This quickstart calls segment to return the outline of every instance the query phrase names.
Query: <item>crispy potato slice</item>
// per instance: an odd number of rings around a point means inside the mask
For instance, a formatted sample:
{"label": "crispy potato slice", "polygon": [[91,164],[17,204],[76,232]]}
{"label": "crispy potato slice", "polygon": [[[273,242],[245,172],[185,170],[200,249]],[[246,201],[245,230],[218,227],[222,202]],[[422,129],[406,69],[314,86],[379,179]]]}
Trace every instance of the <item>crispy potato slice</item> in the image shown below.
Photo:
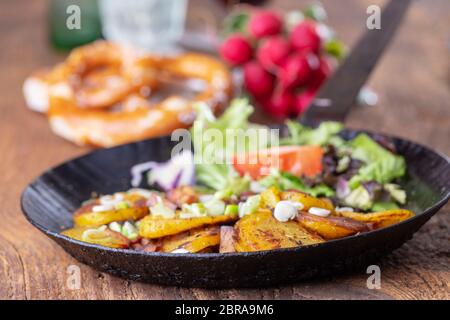
{"label": "crispy potato slice", "polygon": [[236,241],[236,235],[234,227],[230,226],[221,226],[220,229],[220,243],[219,252],[222,253],[227,253],[234,252],[236,251],[235,247]]}
{"label": "crispy potato slice", "polygon": [[171,252],[177,249],[182,249],[186,250],[191,253],[199,252],[211,247],[219,245],[220,242],[219,227],[213,226],[215,227],[210,227],[190,230],[176,235],[166,237],[162,240],[162,244],[160,248],[160,252]]}
{"label": "crispy potato slice", "polygon": [[73,219],[76,226],[91,226],[91,227],[104,225],[114,221],[139,220],[148,214],[147,200],[145,197],[135,194],[124,194],[124,200],[130,204],[129,208],[109,210],[110,211],[97,212],[93,212],[92,208],[100,203],[98,199],[90,203],[79,208],[73,215]]}
{"label": "crispy potato slice", "polygon": [[234,221],[237,219],[237,215],[208,216],[184,219],[178,217],[172,218],[165,218],[160,216],[148,215],[140,221],[139,232],[140,236],[146,238],[153,239],[176,234],[192,229],[208,225],[212,225]]}
{"label": "crispy potato slice", "polygon": [[64,235],[77,240],[89,243],[96,244],[108,247],[115,248],[128,248],[130,245],[130,241],[126,237],[119,233],[111,230],[107,228],[102,229],[102,228],[76,227],[60,232]]}
{"label": "crispy potato slice", "polygon": [[296,221],[280,222],[273,217],[271,211],[267,210],[261,210],[253,214],[248,215],[239,220],[235,225],[237,237],[236,248],[236,252],[242,252],[268,250],[282,248],[286,248],[321,243],[325,241],[322,238],[309,232]]}
{"label": "crispy potato slice", "polygon": [[369,213],[343,212],[338,213],[340,216],[363,222],[367,223],[371,223],[374,229],[382,228],[391,225],[395,224],[414,216],[414,213],[408,210],[404,209],[395,209],[379,212]]}
{"label": "crispy potato slice", "polygon": [[307,229],[311,231],[316,233],[325,239],[335,239],[344,237],[355,234],[361,232],[369,231],[370,229],[365,223],[348,218],[340,217],[322,217],[310,214],[305,212],[301,212],[297,217],[297,221],[303,226]]}
{"label": "crispy potato slice", "polygon": [[292,191],[286,191],[281,193],[281,200],[287,200],[295,202],[301,202],[304,206],[303,210],[308,211],[312,207],[322,208],[327,210],[334,211],[334,207],[332,203],[329,199],[323,198],[317,198],[304,192],[296,191],[290,190]]}

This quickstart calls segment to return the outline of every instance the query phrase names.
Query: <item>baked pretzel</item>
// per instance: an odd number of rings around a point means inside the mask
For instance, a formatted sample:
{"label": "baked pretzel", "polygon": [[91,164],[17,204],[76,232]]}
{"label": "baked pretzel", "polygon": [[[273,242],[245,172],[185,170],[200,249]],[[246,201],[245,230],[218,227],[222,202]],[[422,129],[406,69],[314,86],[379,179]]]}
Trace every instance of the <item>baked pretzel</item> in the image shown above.
{"label": "baked pretzel", "polygon": [[149,68],[148,63],[149,59],[141,53],[131,48],[104,41],[98,41],[91,44],[73,50],[66,60],[52,69],[39,71],[27,79],[24,84],[24,92],[27,103],[31,109],[42,112],[48,112],[50,96],[60,96],[71,101],[80,108],[109,108],[115,103],[122,101],[129,94],[137,91],[144,87],[155,89],[157,82],[154,68]]}
{"label": "baked pretzel", "polygon": [[[140,54],[112,43],[102,41],[74,50],[65,62],[48,72],[36,74],[25,81],[24,92],[30,109],[47,112],[52,130],[57,134],[80,145],[87,144],[104,147],[168,134],[176,128],[189,126],[195,117],[193,106],[196,102],[206,102],[216,111],[227,102],[232,93],[232,84],[230,72],[222,63],[206,55],[189,53],[173,57],[158,57]],[[147,99],[158,87],[163,79],[201,79],[203,84],[202,89],[192,100],[178,95],[172,95],[154,104]],[[115,51],[108,55],[109,50]],[[108,57],[102,59],[103,54]]]}

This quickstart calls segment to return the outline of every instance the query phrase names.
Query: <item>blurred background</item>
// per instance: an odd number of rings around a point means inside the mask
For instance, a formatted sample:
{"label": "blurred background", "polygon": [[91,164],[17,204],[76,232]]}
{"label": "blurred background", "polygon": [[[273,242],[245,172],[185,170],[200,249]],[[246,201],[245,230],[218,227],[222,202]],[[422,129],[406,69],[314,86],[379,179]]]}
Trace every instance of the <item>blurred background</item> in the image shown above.
{"label": "blurred background", "polygon": [[[63,61],[70,49],[101,38],[134,45],[156,53],[173,53],[185,50],[204,51],[217,56],[221,41],[225,39],[231,16],[242,9],[247,10],[248,4],[270,8],[282,13],[305,11],[311,4],[318,5],[313,1],[294,1],[283,0],[261,1],[191,0],[133,0],[124,2],[119,0],[52,0],[24,1],[5,1],[1,3],[0,39],[3,51],[0,60],[2,71],[0,78],[3,98],[1,104],[3,119],[12,118],[8,125],[21,125],[38,136],[47,134],[49,129],[42,126],[46,120],[26,111],[20,90],[24,79],[39,68],[53,66],[56,62]],[[378,130],[428,143],[446,152],[449,144],[439,138],[450,134],[448,103],[449,99],[449,20],[449,2],[445,0],[435,0],[432,5],[423,0],[416,0],[413,4],[397,36],[374,72],[368,85],[371,90],[363,98],[362,104],[377,105],[372,108],[356,108],[348,120],[349,126]],[[344,46],[349,50],[365,29],[367,7],[372,4],[383,5],[385,1],[358,1],[346,0],[344,5],[325,0],[320,3],[326,11],[326,23]],[[75,21],[67,20],[69,16],[77,13],[74,4],[81,9],[81,28],[77,30]],[[274,117],[258,109],[256,120],[269,121]],[[72,23],[72,29],[65,27],[66,23]]]}
{"label": "blurred background", "polygon": [[[206,0],[90,0],[0,1],[0,43],[2,50],[0,57],[0,110],[1,150],[9,150],[7,158],[10,164],[24,163],[26,154],[33,159],[33,164],[24,164],[23,174],[33,176],[47,167],[87,151],[89,147],[77,147],[52,134],[45,116],[28,110],[23,97],[22,88],[24,80],[37,70],[53,66],[64,60],[73,48],[103,38],[137,46],[151,53],[170,54],[185,51],[203,51],[220,59],[219,48],[224,41],[239,30],[242,20],[239,14],[243,12],[247,14],[253,10],[268,9],[284,17],[284,22],[299,19],[299,13],[316,18],[320,24],[325,24],[342,46],[345,55],[366,30],[367,9],[369,5],[384,5],[386,0],[347,0],[338,3],[330,0],[317,1],[261,0],[246,1]],[[378,63],[366,86],[371,89],[360,107],[354,108],[346,121],[346,125],[353,128],[360,128],[392,134],[428,145],[444,153],[450,154],[450,58],[450,2],[446,0],[434,0],[432,5],[427,0],[415,0],[412,4],[397,34]],[[254,120],[267,123],[280,119],[257,104]],[[326,58],[336,66],[339,60],[329,54]],[[77,7],[80,11],[80,21],[71,18],[77,15]],[[224,61],[233,70],[241,68]]]}

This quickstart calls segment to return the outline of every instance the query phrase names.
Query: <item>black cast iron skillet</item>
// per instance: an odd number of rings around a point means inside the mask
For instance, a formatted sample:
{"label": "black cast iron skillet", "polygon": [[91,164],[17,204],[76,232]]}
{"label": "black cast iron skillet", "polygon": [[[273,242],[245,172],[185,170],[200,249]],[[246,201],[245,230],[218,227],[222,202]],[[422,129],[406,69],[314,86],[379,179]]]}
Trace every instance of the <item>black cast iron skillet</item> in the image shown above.
{"label": "black cast iron skillet", "polygon": [[[316,276],[323,276],[361,267],[373,263],[405,242],[435,213],[447,202],[450,196],[450,166],[448,158],[420,145],[404,140],[393,138],[399,153],[405,156],[408,166],[408,176],[401,182],[408,194],[408,208],[418,214],[412,218],[390,227],[313,246],[248,253],[218,254],[189,254],[151,253],[108,248],[77,241],[58,234],[61,230],[72,226],[72,212],[85,200],[91,198],[91,193],[108,194],[129,188],[130,168],[135,164],[147,161],[163,161],[169,159],[172,143],[169,138],[164,137],[97,151],[65,163],[44,173],[27,187],[22,196],[22,208],[28,220],[41,231],[54,240],[76,259],[99,270],[129,279],[168,285],[196,287],[260,287],[289,283]],[[325,119],[343,120],[350,109],[359,90],[367,78],[400,22],[410,0],[391,0],[383,10],[382,31],[367,31],[335,74],[323,87],[302,121],[309,124],[315,124]],[[344,133],[348,139],[357,132],[349,130]]]}
{"label": "black cast iron skillet", "polygon": [[[168,136],[96,151],[65,163],[47,171],[30,184],[24,191],[21,201],[22,209],[27,219],[37,228],[60,245],[66,251],[78,260],[98,270],[129,279],[167,285],[195,287],[261,287],[291,283],[311,277],[330,275],[344,271],[368,266],[409,240],[420,227],[447,202],[450,196],[450,163],[448,158],[425,147],[406,140],[394,138],[394,142],[399,151],[406,159],[408,166],[408,175],[401,182],[408,194],[408,208],[416,212],[416,216],[390,227],[313,246],[248,253],[219,254],[215,253],[193,254],[150,253],[121,249],[113,249],[74,240],[59,234],[60,230],[72,227],[72,213],[85,200],[90,198],[92,192],[106,194],[129,189],[130,169],[135,164],[147,161],[163,161],[169,159],[173,144]],[[348,129],[345,133],[346,138],[352,137],[356,132]]]}

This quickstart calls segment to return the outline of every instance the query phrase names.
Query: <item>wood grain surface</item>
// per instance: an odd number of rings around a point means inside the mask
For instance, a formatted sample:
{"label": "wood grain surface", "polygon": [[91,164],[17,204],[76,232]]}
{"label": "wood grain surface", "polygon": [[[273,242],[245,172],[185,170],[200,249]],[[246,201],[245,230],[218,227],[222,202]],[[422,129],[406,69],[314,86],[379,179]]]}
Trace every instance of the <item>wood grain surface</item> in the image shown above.
{"label": "wood grain surface", "polygon": [[[305,282],[289,286],[260,290],[208,290],[165,287],[130,282],[99,273],[77,262],[54,243],[31,226],[22,215],[19,202],[21,192],[32,179],[51,166],[89,151],[89,148],[79,148],[52,134],[44,116],[26,110],[21,91],[24,78],[37,68],[52,64],[63,59],[64,55],[53,51],[48,44],[46,25],[46,1],[0,1],[0,86],[1,90],[0,109],[0,207],[0,299],[229,299],[311,299],[450,299],[450,263],[450,206],[448,205],[435,216],[405,245],[381,261],[381,290],[368,290],[366,284],[367,276],[364,272]],[[397,36],[371,78],[369,85],[378,92],[380,100],[376,107],[359,108],[353,112],[347,122],[349,127],[369,129],[396,135],[429,145],[446,155],[450,153],[450,2],[446,0],[414,1]],[[372,0],[356,0],[334,1],[323,1],[329,13],[330,21],[347,44],[351,45],[365,27],[366,9],[369,4],[384,2]],[[78,265],[81,269],[81,288],[73,291],[67,285],[69,265]],[[269,5],[289,9],[297,7],[306,1],[268,1]]]}

